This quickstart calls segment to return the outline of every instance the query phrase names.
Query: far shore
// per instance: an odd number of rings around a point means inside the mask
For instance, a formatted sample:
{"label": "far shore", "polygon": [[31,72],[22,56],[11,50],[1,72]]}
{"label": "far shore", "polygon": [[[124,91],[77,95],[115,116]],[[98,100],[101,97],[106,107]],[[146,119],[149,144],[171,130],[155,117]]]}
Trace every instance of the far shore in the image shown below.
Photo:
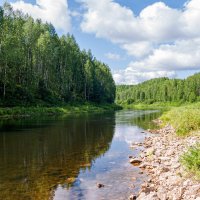
{"label": "far shore", "polygon": [[25,107],[21,106],[15,107],[6,107],[0,108],[0,119],[17,118],[23,118],[41,116],[55,116],[71,114],[80,113],[98,113],[111,112],[113,111],[122,109],[121,107],[115,104],[103,104],[85,103],[81,103],[77,104],[70,104],[58,106],[35,106]]}

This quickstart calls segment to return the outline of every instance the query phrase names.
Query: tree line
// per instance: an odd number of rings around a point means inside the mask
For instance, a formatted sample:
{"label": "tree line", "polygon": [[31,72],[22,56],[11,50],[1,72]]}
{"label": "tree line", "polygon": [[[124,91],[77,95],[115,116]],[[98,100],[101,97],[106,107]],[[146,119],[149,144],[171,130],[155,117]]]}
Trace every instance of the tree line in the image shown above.
{"label": "tree line", "polygon": [[129,104],[136,103],[144,103],[151,104],[155,102],[191,102],[200,101],[200,73],[197,73],[192,76],[191,76],[184,80],[180,79],[158,78],[152,79],[144,82],[137,85],[123,85],[117,86],[116,99],[117,103],[125,103]]}
{"label": "tree line", "polygon": [[100,103],[105,102],[110,103],[114,102],[116,87],[109,68],[107,65],[99,61],[92,55],[91,51],[81,50],[74,37],[69,34],[59,37],[51,23],[42,23],[40,19],[34,20],[31,16],[26,15],[19,11],[13,11],[12,7],[6,2],[0,9],[0,105],[36,104],[40,103],[55,104],[59,102],[80,102],[87,101]]}

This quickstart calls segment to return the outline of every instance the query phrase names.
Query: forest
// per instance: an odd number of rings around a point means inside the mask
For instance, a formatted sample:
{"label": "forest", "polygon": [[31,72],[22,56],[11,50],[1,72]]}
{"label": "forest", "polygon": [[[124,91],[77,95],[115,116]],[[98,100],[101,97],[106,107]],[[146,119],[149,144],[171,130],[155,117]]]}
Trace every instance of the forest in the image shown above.
{"label": "forest", "polygon": [[116,87],[109,68],[107,65],[99,61],[92,55],[91,51],[81,50],[73,35],[68,34],[61,36],[57,34],[52,24],[48,23],[42,23],[41,19],[35,20],[19,11],[13,11],[12,7],[7,2],[0,9],[0,106],[37,105],[51,105],[74,102],[114,103],[115,97],[115,93]]}
{"label": "forest", "polygon": [[124,104],[142,103],[151,104],[157,102],[179,102],[183,103],[185,102],[189,102],[194,103],[192,102],[200,101],[200,73],[197,73],[192,76],[191,76],[184,80],[180,79],[158,78],[152,79],[144,82],[137,85],[123,85],[117,86],[116,98],[116,102],[120,104],[126,103]]}

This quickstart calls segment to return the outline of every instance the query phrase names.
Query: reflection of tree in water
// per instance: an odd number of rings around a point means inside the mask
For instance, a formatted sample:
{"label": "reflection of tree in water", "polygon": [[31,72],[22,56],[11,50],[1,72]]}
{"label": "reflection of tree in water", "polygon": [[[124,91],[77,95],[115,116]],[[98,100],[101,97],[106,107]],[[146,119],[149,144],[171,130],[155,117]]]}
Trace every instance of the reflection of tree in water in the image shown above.
{"label": "reflection of tree in water", "polygon": [[117,124],[124,124],[132,126],[138,125],[137,126],[144,129],[150,129],[157,128],[155,124],[151,122],[153,121],[152,120],[159,118],[159,117],[161,114],[161,112],[159,111],[151,111],[133,110],[125,110],[127,111],[122,111],[116,112],[116,116]]}
{"label": "reflection of tree in water", "polygon": [[133,118],[132,117],[131,124],[133,124],[139,126],[140,128],[147,129],[152,129],[156,127],[156,125],[152,123],[152,120],[156,119],[162,114],[159,112],[152,112],[154,113],[144,114],[143,114],[137,117]]}
{"label": "reflection of tree in water", "polygon": [[94,116],[93,117],[68,119],[60,121],[51,126],[18,132],[5,132],[0,134],[0,199],[14,199],[18,200],[29,199],[51,199],[53,196],[54,190],[57,186],[59,184],[66,188],[73,184],[75,178],[78,176],[80,169],[90,168],[90,164],[98,157],[107,151],[112,140],[114,132],[114,115],[104,116]]}

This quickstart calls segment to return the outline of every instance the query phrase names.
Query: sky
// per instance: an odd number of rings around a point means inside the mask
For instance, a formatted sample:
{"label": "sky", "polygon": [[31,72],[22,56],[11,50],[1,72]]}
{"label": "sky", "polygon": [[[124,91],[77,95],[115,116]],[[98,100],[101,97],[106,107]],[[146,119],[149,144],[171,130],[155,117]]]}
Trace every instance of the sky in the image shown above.
{"label": "sky", "polygon": [[[14,9],[19,9],[35,18],[40,18],[45,22],[51,22],[56,29],[59,35],[70,33],[74,35],[81,49],[91,49],[94,56],[99,60],[109,65],[116,84],[137,84],[148,79],[160,77],[179,78],[185,78],[195,73],[200,71],[200,0],[166,0],[162,1],[150,0],[55,0],[6,0],[12,5]],[[0,5],[3,5],[4,0],[0,0]]]}

